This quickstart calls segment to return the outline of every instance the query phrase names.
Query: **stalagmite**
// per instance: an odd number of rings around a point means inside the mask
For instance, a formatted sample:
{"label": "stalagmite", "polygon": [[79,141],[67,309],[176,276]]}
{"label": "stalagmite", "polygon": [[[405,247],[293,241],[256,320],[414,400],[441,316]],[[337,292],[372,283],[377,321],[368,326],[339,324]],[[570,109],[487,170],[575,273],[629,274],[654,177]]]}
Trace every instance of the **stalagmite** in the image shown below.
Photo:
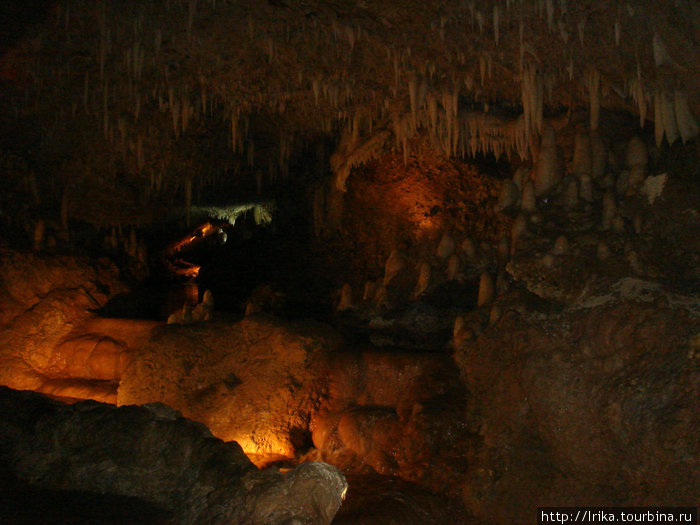
{"label": "stalagmite", "polygon": [[576,133],[572,166],[573,175],[580,176],[584,174],[592,175],[592,146],[590,136],[586,133]]}
{"label": "stalagmite", "polygon": [[520,166],[515,172],[512,179],[513,183],[517,186],[519,190],[522,190],[525,181],[529,179],[530,173],[530,169],[523,166]]}
{"label": "stalagmite", "polygon": [[510,254],[512,257],[515,253],[521,239],[527,230],[527,219],[524,214],[520,214],[514,221],[511,229],[511,233]]}
{"label": "stalagmite", "polygon": [[446,259],[450,257],[455,251],[455,243],[451,236],[445,231],[442,236],[438,246],[436,254],[438,258],[442,259]]}
{"label": "stalagmite", "polygon": [[534,187],[536,196],[540,196],[552,190],[560,182],[562,175],[562,163],[558,153],[555,130],[550,124],[544,127],[538,158],[534,170]]}
{"label": "stalagmite", "polygon": [[203,295],[202,302],[197,305],[194,309],[192,313],[193,321],[208,321],[212,319],[214,308],[214,301],[212,292],[210,290],[206,290]]}
{"label": "stalagmite", "polygon": [[336,310],[339,312],[342,312],[353,308],[352,287],[346,282],[342,287],[340,293],[340,297],[338,305]]}
{"label": "stalagmite", "polygon": [[553,267],[555,263],[555,259],[552,253],[546,253],[540,260],[540,264],[545,267],[547,268],[551,268]]}
{"label": "stalagmite", "polygon": [[475,244],[473,240],[467,237],[462,243],[461,250],[469,264],[476,264],[478,261],[477,249]]}
{"label": "stalagmite", "polygon": [[418,280],[415,288],[413,294],[414,297],[418,297],[422,294],[429,288],[431,281],[431,276],[432,272],[431,267],[429,263],[424,260],[420,265],[418,270]]}
{"label": "stalagmite", "polygon": [[502,313],[501,309],[498,305],[494,305],[491,309],[489,313],[489,325],[493,325],[497,323],[500,319],[502,315]]}
{"label": "stalagmite", "polygon": [[617,212],[617,210],[614,192],[609,188],[605,193],[603,197],[602,210],[602,224],[601,226],[603,231],[607,231],[611,228],[614,217]]}
{"label": "stalagmite", "polygon": [[600,111],[600,73],[595,69],[591,68],[586,71],[585,79],[589,94],[590,124],[590,130],[594,132],[598,127]]}
{"label": "stalagmite", "polygon": [[480,307],[490,303],[493,301],[495,293],[495,287],[493,279],[490,273],[486,272],[483,272],[480,277],[477,305]]}
{"label": "stalagmite", "polygon": [[553,254],[559,256],[565,255],[568,251],[569,247],[567,237],[561,234],[556,240],[553,249]]}
{"label": "stalagmite", "polygon": [[674,106],[675,116],[680,136],[684,144],[698,135],[699,128],[697,123],[688,106],[687,95],[685,91],[676,90],[674,93]]}
{"label": "stalagmite", "polygon": [[594,193],[592,181],[590,175],[582,175],[579,180],[579,194],[580,198],[586,202],[591,203],[594,201]]}
{"label": "stalagmite", "polygon": [[460,260],[458,255],[455,253],[449,257],[447,265],[447,277],[450,282],[457,279],[459,275],[460,271]]}
{"label": "stalagmite", "polygon": [[516,205],[520,196],[520,190],[516,184],[510,179],[504,179],[499,199],[495,207],[495,211],[500,212]]}
{"label": "stalagmite", "polygon": [[564,199],[564,205],[567,210],[572,210],[578,206],[579,190],[579,185],[578,181],[574,178],[570,178],[565,188]]}
{"label": "stalagmite", "polygon": [[404,258],[400,251],[395,249],[391,253],[385,264],[385,271],[383,283],[385,287],[404,267],[406,263]]}
{"label": "stalagmite", "polygon": [[528,213],[534,213],[537,209],[536,202],[535,189],[534,184],[532,180],[527,180],[524,184],[521,201],[521,210]]}
{"label": "stalagmite", "polygon": [[610,249],[606,243],[602,241],[600,241],[597,246],[597,256],[600,261],[605,261],[609,259],[611,255]]}
{"label": "stalagmite", "polygon": [[[630,186],[630,170],[625,168],[618,176],[613,187],[618,195],[622,197],[626,195],[628,190]],[[642,179],[639,179],[635,174],[635,179],[633,187],[637,187],[641,182]]]}
{"label": "stalagmite", "polygon": [[653,49],[653,54],[656,67],[660,67],[664,64],[669,64],[673,65],[674,63],[669,54],[667,50],[665,45],[658,34],[659,33],[655,33],[653,39],[652,45]]}
{"label": "stalagmite", "polygon": [[592,179],[597,180],[601,178],[605,174],[605,170],[607,161],[608,153],[607,147],[601,136],[596,130],[590,133],[591,153],[591,174]]}

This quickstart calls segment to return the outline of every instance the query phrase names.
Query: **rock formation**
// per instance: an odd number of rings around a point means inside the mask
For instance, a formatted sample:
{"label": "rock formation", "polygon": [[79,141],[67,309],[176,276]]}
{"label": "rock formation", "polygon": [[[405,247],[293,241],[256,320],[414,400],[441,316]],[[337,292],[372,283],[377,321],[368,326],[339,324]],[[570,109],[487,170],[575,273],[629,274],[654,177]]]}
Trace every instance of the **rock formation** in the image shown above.
{"label": "rock formation", "polygon": [[246,457],[238,444],[217,440],[204,426],[182,418],[179,413],[162,404],[118,408],[93,402],[65,405],[32,393],[13,391],[0,386],[0,410],[4,424],[0,433],[0,457],[19,478],[42,487],[63,490],[83,490],[104,494],[133,496],[170,510],[178,523],[247,524],[282,524],[291,522],[321,524],[329,524],[341,505],[347,488],[345,478],[335,467],[320,463],[305,463],[284,475],[274,470],[259,471]]}

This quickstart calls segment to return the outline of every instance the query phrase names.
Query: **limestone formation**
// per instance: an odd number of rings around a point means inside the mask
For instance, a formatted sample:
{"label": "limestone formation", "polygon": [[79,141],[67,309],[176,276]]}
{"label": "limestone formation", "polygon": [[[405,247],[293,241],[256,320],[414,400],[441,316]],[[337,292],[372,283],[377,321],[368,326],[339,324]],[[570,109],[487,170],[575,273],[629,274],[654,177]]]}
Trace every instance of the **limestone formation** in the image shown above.
{"label": "limestone formation", "polygon": [[528,213],[533,213],[537,210],[536,197],[535,186],[532,180],[529,180],[524,183],[522,194],[521,203],[521,211]]}
{"label": "limestone formation", "polygon": [[609,189],[605,193],[603,197],[602,210],[602,223],[601,228],[605,231],[609,230],[613,224],[613,220],[617,212],[617,207],[616,202],[615,195],[613,191]]}
{"label": "limestone formation", "polygon": [[605,173],[607,163],[608,153],[607,147],[603,139],[598,131],[594,131],[590,133],[591,151],[591,178],[598,181]]}
{"label": "limestone formation", "polygon": [[571,178],[568,182],[565,187],[564,198],[564,205],[567,210],[572,210],[576,208],[578,204],[579,200],[579,182],[575,179]]}
{"label": "limestone formation", "polygon": [[341,312],[355,308],[354,306],[351,286],[346,282],[341,288],[339,301],[336,310],[339,312]]}
{"label": "limestone formation", "polygon": [[562,176],[562,165],[557,146],[555,129],[550,125],[544,126],[538,157],[533,171],[534,189],[535,195],[538,197],[554,189],[560,181]]}
{"label": "limestone formation", "polygon": [[383,283],[385,287],[388,284],[405,268],[406,264],[405,258],[401,252],[395,249],[390,254],[386,262]]}
{"label": "limestone formation", "polygon": [[181,324],[189,324],[193,322],[193,309],[192,304],[187,300],[183,305],[181,312]]}
{"label": "limestone formation", "polygon": [[630,188],[635,189],[640,185],[642,180],[639,176],[639,170],[635,170],[635,180],[630,182],[630,171],[626,169],[621,172],[616,179],[614,187],[617,195],[623,197],[621,196],[625,196]]}
{"label": "limestone formation", "polygon": [[477,263],[478,259],[477,249],[475,244],[473,240],[467,237],[462,243],[461,250],[465,257],[467,262],[473,265]]}
{"label": "limestone formation", "polygon": [[489,272],[483,272],[480,277],[479,286],[478,298],[477,303],[480,307],[490,303],[493,301],[495,294],[495,285],[492,277]]}
{"label": "limestone formation", "polygon": [[524,166],[519,166],[516,170],[511,181],[516,185],[521,192],[525,183],[530,177],[530,169]]}
{"label": "limestone formation", "polygon": [[132,496],[158,505],[172,512],[177,523],[245,524],[256,523],[280,524],[299,523],[329,524],[341,505],[347,488],[347,481],[337,468],[321,463],[306,463],[285,474],[272,471],[260,472],[246,457],[237,443],[218,440],[203,426],[181,417],[179,413],[163,405],[117,407],[91,402],[66,405],[33,393],[13,391],[0,386],[0,411],[4,424],[0,431],[0,454],[18,478],[52,489],[89,491],[105,494]]}
{"label": "limestone formation", "polygon": [[501,309],[498,305],[494,305],[491,309],[489,313],[489,319],[488,321],[489,325],[493,325],[497,323],[500,319],[502,315],[502,313]]}
{"label": "limestone formation", "polygon": [[413,295],[414,297],[418,297],[422,294],[429,288],[431,280],[431,267],[429,263],[425,261],[420,263],[418,271],[418,279]]}
{"label": "limestone formation", "polygon": [[517,204],[520,197],[520,188],[511,180],[506,178],[503,182],[498,202],[495,207],[496,212],[500,212],[515,206]]}
{"label": "limestone formation", "polygon": [[214,309],[214,300],[212,292],[210,290],[206,290],[202,296],[202,300],[194,309],[192,313],[192,318],[194,322],[201,321],[207,321],[211,320],[213,315]]}
{"label": "limestone formation", "polygon": [[588,203],[591,203],[595,200],[593,186],[590,176],[586,175],[581,175],[579,182],[579,195],[582,200]]}
{"label": "limestone formation", "polygon": [[568,253],[569,247],[567,237],[561,234],[556,240],[553,249],[553,254],[559,256],[564,255]]}
{"label": "limestone formation", "polygon": [[445,232],[442,236],[438,246],[436,254],[438,258],[445,260],[449,258],[455,251],[455,243],[453,239],[449,234],[450,233]]}
{"label": "limestone formation", "polygon": [[680,136],[684,144],[688,141],[696,137],[700,128],[688,105],[687,94],[685,91],[677,90],[674,93],[674,112]]}
{"label": "limestone formation", "polygon": [[511,257],[515,253],[520,243],[523,236],[527,230],[527,218],[522,213],[514,220],[511,231],[510,250]]}
{"label": "limestone formation", "polygon": [[580,176],[586,174],[593,177],[592,140],[589,134],[581,132],[576,134],[575,141],[572,165],[572,173],[576,176]]}
{"label": "limestone formation", "polygon": [[460,271],[460,260],[458,254],[452,254],[448,260],[446,272],[447,278],[450,281],[454,281],[459,277]]}

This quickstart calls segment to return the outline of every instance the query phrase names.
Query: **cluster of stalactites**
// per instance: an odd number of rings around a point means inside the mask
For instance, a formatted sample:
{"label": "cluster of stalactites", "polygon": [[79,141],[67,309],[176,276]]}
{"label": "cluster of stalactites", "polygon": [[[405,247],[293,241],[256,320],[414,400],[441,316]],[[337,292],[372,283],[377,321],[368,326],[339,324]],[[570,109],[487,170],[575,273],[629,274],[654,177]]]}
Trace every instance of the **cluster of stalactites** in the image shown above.
{"label": "cluster of stalactites", "polygon": [[[251,113],[294,114],[304,126],[330,134],[345,125],[363,128],[352,143],[362,145],[353,161],[339,164],[343,171],[376,154],[381,140],[367,141],[383,128],[391,132],[406,161],[410,155],[411,138],[423,129],[446,154],[467,156],[482,153],[526,156],[541,132],[545,103],[555,102],[552,93],[567,82],[578,82],[590,109],[590,130],[597,129],[603,98],[611,91],[638,109],[641,125],[653,114],[657,141],[690,140],[699,133],[687,92],[678,82],[668,86],[649,74],[650,68],[684,73],[678,57],[674,57],[656,31],[642,44],[631,40],[644,33],[637,23],[647,5],[627,3],[610,20],[609,31],[595,37],[609,50],[620,49],[620,57],[631,56],[629,46],[639,46],[637,74],[622,87],[618,84],[625,71],[604,72],[589,53],[591,13],[563,0],[468,1],[427,21],[419,39],[408,36],[386,38],[388,19],[375,24],[370,17],[340,17],[336,14],[303,12],[302,7],[290,6],[265,20],[262,9],[246,13],[245,2],[230,5],[212,0],[169,0],[163,9],[143,8],[142,12],[125,16],[103,0],[93,10],[66,2],[57,6],[56,33],[64,27],[66,44],[79,41],[71,31],[84,29],[92,11],[96,15],[89,60],[77,59],[55,69],[55,85],[82,84],[84,112],[100,122],[106,141],[150,181],[150,191],[161,191],[163,136],[176,141],[206,116],[230,120],[230,149],[253,166],[264,156],[267,165],[256,168],[287,174],[290,152],[300,129],[280,130],[277,158],[261,155],[248,131],[248,118]],[[523,106],[520,119],[473,111],[473,103],[489,105],[491,83],[519,85],[507,97]],[[231,14],[232,25],[226,36],[205,33],[212,13]],[[208,70],[194,70],[183,56],[205,54]],[[259,84],[246,83],[253,75],[241,74],[231,64],[255,69]],[[541,40],[560,43],[558,53],[543,54]],[[60,107],[60,120],[80,110],[79,98],[71,107]],[[37,63],[35,80],[46,83],[46,68]],[[557,64],[548,61],[550,55],[559,57]]]}

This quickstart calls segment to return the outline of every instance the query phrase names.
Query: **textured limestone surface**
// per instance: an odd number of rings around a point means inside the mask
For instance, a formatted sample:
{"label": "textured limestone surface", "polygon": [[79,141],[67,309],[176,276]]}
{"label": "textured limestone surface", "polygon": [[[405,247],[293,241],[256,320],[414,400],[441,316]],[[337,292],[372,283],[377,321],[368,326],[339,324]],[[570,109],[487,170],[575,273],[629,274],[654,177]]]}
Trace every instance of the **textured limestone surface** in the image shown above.
{"label": "textured limestone surface", "polygon": [[23,480],[45,488],[79,490],[136,497],[171,511],[177,524],[270,524],[299,523],[311,525],[329,524],[342,502],[348,483],[337,468],[322,463],[304,463],[284,475],[275,469],[260,471],[249,461],[238,444],[215,439],[203,425],[183,418],[180,413],[164,405],[116,407],[91,401],[67,405],[33,393],[15,391],[0,386],[0,408],[3,423],[0,429],[0,457],[16,476]]}

